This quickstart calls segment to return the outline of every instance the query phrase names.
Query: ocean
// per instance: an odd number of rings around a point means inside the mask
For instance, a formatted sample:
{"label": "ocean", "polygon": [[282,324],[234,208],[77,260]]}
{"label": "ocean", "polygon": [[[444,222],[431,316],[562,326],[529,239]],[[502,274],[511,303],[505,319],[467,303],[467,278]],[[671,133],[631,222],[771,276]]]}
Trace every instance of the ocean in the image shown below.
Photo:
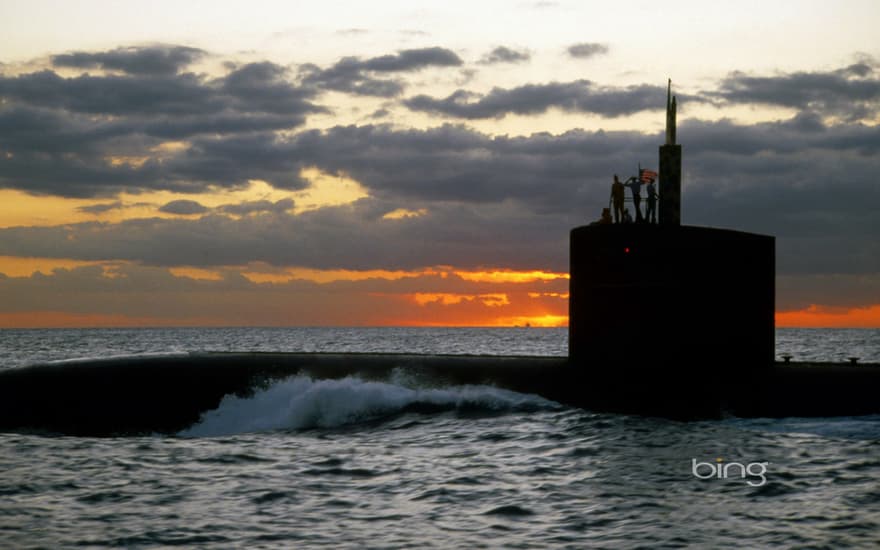
{"label": "ocean", "polygon": [[[686,422],[601,413],[567,407],[542,398],[486,386],[423,387],[402,371],[385,380],[290,378],[260,390],[248,398],[229,397],[197,423],[174,435],[100,438],[0,433],[0,548],[409,548],[414,546],[442,548],[872,548],[880,546],[880,417],[739,419]],[[0,330],[0,368],[84,358],[205,351],[316,351],[564,356],[568,346],[566,329],[338,328]],[[880,362],[880,330],[778,329],[777,353],[793,355],[793,361],[843,361],[855,355],[863,362]]]}

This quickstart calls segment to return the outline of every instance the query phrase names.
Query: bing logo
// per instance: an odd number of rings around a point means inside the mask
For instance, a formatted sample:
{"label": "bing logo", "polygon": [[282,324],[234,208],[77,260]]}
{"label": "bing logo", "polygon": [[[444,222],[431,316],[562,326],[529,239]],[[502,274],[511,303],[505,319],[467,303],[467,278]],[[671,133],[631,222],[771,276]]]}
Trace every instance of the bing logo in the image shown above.
{"label": "bing logo", "polygon": [[[697,462],[697,459],[692,459],[692,472],[694,476],[700,479],[709,479],[714,478],[721,479],[738,478],[746,480],[746,483],[755,487],[762,486],[767,482],[766,475],[768,462],[754,462],[746,464],[738,462],[729,462],[725,463],[723,458],[718,457],[714,463],[708,462]],[[751,479],[746,478],[758,478],[761,480]]]}

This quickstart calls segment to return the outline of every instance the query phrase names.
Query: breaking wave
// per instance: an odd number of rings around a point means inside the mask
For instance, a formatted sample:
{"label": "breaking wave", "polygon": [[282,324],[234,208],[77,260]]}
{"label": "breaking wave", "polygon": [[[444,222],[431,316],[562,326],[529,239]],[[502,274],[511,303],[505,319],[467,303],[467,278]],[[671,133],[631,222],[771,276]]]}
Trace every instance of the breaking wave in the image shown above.
{"label": "breaking wave", "polygon": [[482,412],[524,412],[559,409],[561,405],[536,395],[524,394],[489,386],[458,386],[443,388],[412,388],[389,382],[366,381],[356,377],[315,380],[306,376],[297,376],[275,384],[248,397],[225,396],[217,409],[204,413],[198,423],[178,434],[185,437],[206,437],[278,430],[297,430],[313,428],[331,428],[379,419],[406,412],[432,412],[455,411]]}

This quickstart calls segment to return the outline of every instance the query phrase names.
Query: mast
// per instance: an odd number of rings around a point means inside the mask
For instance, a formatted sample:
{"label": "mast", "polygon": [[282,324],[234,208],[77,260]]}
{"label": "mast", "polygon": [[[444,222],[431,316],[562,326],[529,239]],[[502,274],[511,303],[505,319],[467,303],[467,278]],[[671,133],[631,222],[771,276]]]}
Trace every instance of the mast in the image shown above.
{"label": "mast", "polygon": [[671,77],[668,81],[666,115],[666,136],[665,145],[676,145],[676,98],[671,95]]}
{"label": "mast", "polygon": [[681,222],[681,145],[676,144],[676,98],[671,93],[671,80],[669,78],[667,92],[665,143],[659,147],[659,225],[679,226]]}

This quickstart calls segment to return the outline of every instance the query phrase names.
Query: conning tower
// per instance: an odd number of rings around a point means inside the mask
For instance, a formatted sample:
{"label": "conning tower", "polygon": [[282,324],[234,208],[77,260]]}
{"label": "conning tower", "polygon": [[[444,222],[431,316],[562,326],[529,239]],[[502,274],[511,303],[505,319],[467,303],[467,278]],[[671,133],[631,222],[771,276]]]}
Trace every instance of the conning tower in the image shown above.
{"label": "conning tower", "polygon": [[775,338],[775,237],[724,229],[681,225],[681,176],[682,146],[676,143],[676,100],[667,89],[666,139],[659,149],[659,224],[635,223],[596,224],[572,229],[570,237],[569,353],[571,369],[576,369],[581,388],[598,408],[616,411],[689,417],[717,413],[729,400],[748,401],[748,391],[761,383],[761,375],[773,366]]}

